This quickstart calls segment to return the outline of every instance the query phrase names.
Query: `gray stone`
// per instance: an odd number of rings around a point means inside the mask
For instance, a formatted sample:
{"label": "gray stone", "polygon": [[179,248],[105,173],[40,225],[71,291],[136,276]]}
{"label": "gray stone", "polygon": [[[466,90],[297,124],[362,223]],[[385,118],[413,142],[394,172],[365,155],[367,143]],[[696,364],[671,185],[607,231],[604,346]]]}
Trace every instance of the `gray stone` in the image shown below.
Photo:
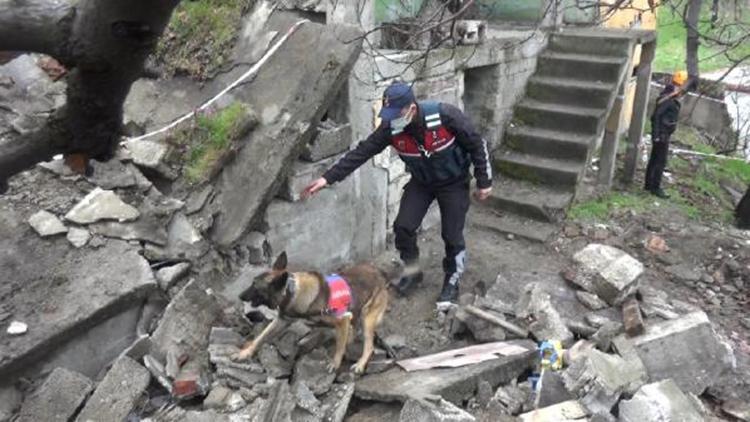
{"label": "gray stone", "polygon": [[[222,210],[214,225],[213,238],[220,246],[226,247],[234,244],[252,226],[262,218],[262,212],[275,195],[287,168],[298,155],[301,146],[308,142],[314,134],[315,127],[338,94],[361,50],[361,41],[346,43],[342,41],[357,39],[359,30],[336,25],[323,25],[308,23],[302,27],[268,63],[263,66],[251,84],[237,94],[255,110],[259,111],[262,122],[243,143],[236,159],[225,166],[218,178],[216,202]],[[285,83],[279,85],[277,77],[284,73]],[[287,66],[291,62],[297,62],[297,66]]]}
{"label": "gray stone", "polygon": [[76,173],[72,170],[65,164],[63,159],[57,159],[47,162],[43,162],[36,164],[40,167],[51,172],[67,179],[71,179],[76,180],[82,177]]}
{"label": "gray stone", "polygon": [[405,347],[407,343],[405,335],[399,334],[391,334],[386,336],[383,340],[388,346],[394,349],[401,349]]}
{"label": "gray stone", "polygon": [[296,320],[283,331],[273,343],[279,352],[285,359],[294,360],[297,355],[299,341],[312,331],[310,327],[303,320]]}
{"label": "gray stone", "polygon": [[683,393],[675,382],[670,379],[666,379],[652,384],[645,385],[638,390],[631,400],[622,400],[619,405],[619,421],[626,422],[660,421],[667,422],[699,422],[705,420],[692,401]]}
{"label": "gray stone", "polygon": [[727,400],[722,405],[722,410],[726,413],[734,417],[743,422],[750,422],[750,404],[741,400]]}
{"label": "gray stone", "polygon": [[320,395],[328,392],[336,377],[336,373],[328,369],[330,361],[324,348],[318,348],[300,358],[296,363],[292,380],[292,384],[303,383],[315,394]]}
{"label": "gray stone", "polygon": [[261,422],[265,421],[284,422],[291,422],[291,414],[296,406],[296,402],[294,397],[291,393],[288,382],[282,380],[277,382],[271,386],[269,393],[268,398],[264,400],[257,400],[253,402],[252,406],[245,410],[246,414],[252,415],[251,422]]}
{"label": "gray stone", "polygon": [[675,279],[679,281],[688,282],[696,282],[700,281],[701,277],[701,273],[687,264],[682,264],[672,265],[664,268],[664,271],[670,275]]}
{"label": "gray stone", "polygon": [[238,383],[244,387],[251,388],[258,384],[263,382],[267,379],[267,375],[262,372],[256,372],[222,365],[217,368],[216,375],[217,377],[231,382],[234,384]]}
{"label": "gray stone", "polygon": [[167,229],[167,241],[165,246],[146,245],[144,252],[146,257],[153,260],[170,260],[168,259],[194,261],[201,257],[208,251],[209,247],[208,243],[185,215],[181,212],[177,212],[172,216]]}
{"label": "gray stone", "polygon": [[18,389],[13,386],[0,387],[0,422],[8,422],[20,406],[22,402],[23,395]]}
{"label": "gray stone", "polygon": [[65,215],[65,219],[80,224],[88,224],[103,220],[131,221],[136,219],[140,214],[137,209],[123,202],[113,191],[103,190],[97,187],[87,195]]}
{"label": "gray stone", "polygon": [[581,286],[595,294],[611,305],[619,304],[624,298],[633,293],[637,288],[637,280],[643,272],[643,265],[638,261],[623,251],[607,245],[597,244],[590,244],[575,254],[573,259],[581,265],[582,272],[591,277],[589,287]]}
{"label": "gray stone", "polygon": [[305,383],[297,383],[292,386],[292,393],[294,396],[296,401],[297,407],[294,412],[292,418],[295,421],[303,421],[307,420],[314,421],[319,421],[323,420],[324,414],[319,401]]}
{"label": "gray stone", "polygon": [[75,248],[79,248],[85,246],[88,242],[91,236],[88,230],[80,228],[75,227],[71,227],[68,231],[67,235],[67,239]]}
{"label": "gray stone", "polygon": [[317,136],[309,143],[304,148],[300,158],[310,162],[316,162],[336,155],[348,150],[352,141],[352,132],[350,123],[331,128],[319,126]]}
{"label": "gray stone", "polygon": [[405,403],[401,411],[399,418],[399,422],[472,422],[476,420],[472,415],[451,403],[439,397],[431,398],[408,399]]}
{"label": "gray stone", "polygon": [[595,295],[584,291],[577,291],[576,296],[586,307],[592,310],[597,310],[607,308],[608,304]]}
{"label": "gray stone", "polygon": [[29,217],[28,224],[42,237],[47,237],[68,232],[68,228],[53,214],[45,210],[41,210]]}
{"label": "gray stone", "polygon": [[591,338],[596,344],[599,349],[605,352],[609,350],[613,339],[623,332],[624,328],[623,324],[618,322],[607,322],[599,328]]}
{"label": "gray stone", "polygon": [[595,313],[587,313],[584,317],[585,322],[590,325],[598,329],[607,324],[615,324],[618,322],[606,316]]}
{"label": "gray stone", "polygon": [[517,415],[521,413],[524,405],[529,399],[531,395],[531,389],[528,383],[523,384],[527,387],[528,391],[524,390],[521,386],[515,384],[515,380],[512,385],[501,386],[496,391],[491,401],[490,406],[494,403],[497,403],[499,408],[505,410],[510,415]]}
{"label": "gray stone", "polygon": [[494,396],[493,387],[488,381],[480,380],[477,386],[476,400],[479,406],[483,408],[487,406],[493,397]]}
{"label": "gray stone", "polygon": [[569,392],[565,384],[561,373],[553,371],[545,371],[543,375],[542,384],[542,388],[539,399],[539,407],[546,407],[567,401],[576,399],[576,397]]}
{"label": "gray stone", "polygon": [[166,178],[172,180],[176,177],[176,173],[169,168],[165,163],[165,159],[169,149],[167,145],[161,142],[145,140],[126,140],[123,145],[125,155],[137,166],[153,171]]}
{"label": "gray stone", "polygon": [[146,368],[157,381],[166,391],[171,392],[172,390],[172,382],[168,376],[163,364],[159,360],[154,357],[150,355],[145,355],[143,358],[144,365]]}
{"label": "gray stone", "polygon": [[532,317],[534,321],[529,325],[529,329],[534,336],[538,341],[549,340],[559,340],[566,344],[571,343],[573,339],[573,335],[552,303],[550,294],[538,283],[530,283],[525,288],[516,306],[516,316],[522,319]]}
{"label": "gray stone", "polygon": [[185,276],[190,268],[190,263],[183,262],[172,266],[162,268],[157,271],[155,276],[158,283],[162,290],[167,291],[178,281]]}
{"label": "gray stone", "polygon": [[117,360],[104,378],[99,384],[91,397],[75,421],[80,422],[115,421],[125,420],[128,415],[138,403],[149,384],[150,374],[148,370],[133,360],[127,357],[122,357]]}
{"label": "gray stone", "polygon": [[251,265],[261,265],[267,262],[270,257],[270,246],[264,233],[256,232],[250,232],[245,238],[243,242],[248,251],[248,260]]}
{"label": "gray stone", "polygon": [[519,416],[521,422],[534,422],[538,421],[551,422],[568,422],[579,421],[584,422],[588,420],[587,418],[588,412],[578,401],[572,400],[554,405],[525,413]]}
{"label": "gray stone", "polygon": [[280,198],[290,201],[299,201],[301,191],[311,182],[319,177],[337,161],[338,157],[332,157],[321,161],[313,163],[299,161],[294,162],[291,168],[289,177],[285,181],[279,193]]}
{"label": "gray stone", "polygon": [[676,319],[648,325],[645,334],[631,338],[619,336],[613,341],[617,350],[634,350],[642,361],[652,381],[659,381],[671,378],[681,390],[699,395],[708,387],[714,384],[720,377],[734,366],[734,356],[730,346],[722,342],[713,330],[706,314],[701,311],[688,314]]}
{"label": "gray stone", "polygon": [[41,421],[50,422],[66,422],[70,419],[92,389],[92,384],[91,380],[79,373],[62,368],[56,368],[36,391],[25,399],[17,419],[20,422],[37,422]]}
{"label": "gray stone", "polygon": [[410,398],[438,395],[454,403],[460,403],[474,395],[477,383],[481,378],[494,386],[510,382],[531,367],[535,359],[536,346],[533,342],[525,340],[515,340],[508,343],[525,347],[529,352],[508,356],[500,356],[496,359],[491,360],[472,365],[453,368],[438,368],[409,372],[397,367],[382,373],[365,376],[357,381],[355,395],[359,398],[366,400],[389,401],[404,401]]}
{"label": "gray stone", "polygon": [[196,191],[191,192],[186,201],[185,213],[189,215],[193,214],[201,210],[204,206],[213,193],[213,186],[209,184]]}
{"label": "gray stone", "polygon": [[[459,307],[456,311],[455,318],[466,326],[472,334],[475,340],[482,342],[487,342],[502,341],[506,339],[506,332],[503,328],[484,319],[478,317],[467,312],[463,307]],[[500,315],[491,311],[486,311],[500,319],[505,319]]]}
{"label": "gray stone", "polygon": [[208,343],[210,330],[213,325],[221,316],[221,308],[215,296],[209,293],[196,282],[192,281],[187,284],[175,297],[166,308],[164,314],[152,336],[153,347],[151,353],[161,361],[165,361],[169,353],[173,353],[177,356],[187,354],[191,362],[197,362],[200,367],[198,371],[202,372],[207,370],[209,361],[208,354]]}
{"label": "gray stone", "polygon": [[167,233],[164,226],[166,222],[162,219],[148,215],[142,215],[137,221],[126,223],[108,222],[96,223],[89,226],[94,233],[102,236],[132,241],[144,241],[159,245],[166,245],[168,238]]}
{"label": "gray stone", "polygon": [[268,373],[269,376],[276,378],[281,378],[286,377],[292,374],[292,369],[295,363],[285,360],[275,347],[270,344],[263,344],[260,348],[257,356],[259,361]]}
{"label": "gray stone", "polygon": [[643,385],[648,379],[643,367],[636,362],[626,360],[619,356],[603,353],[595,349],[586,350],[583,356],[572,363],[568,369],[563,372],[563,380],[568,390],[577,395],[581,403],[592,413],[609,413],[615,404],[623,393],[631,394]]}
{"label": "gray stone", "polygon": [[135,186],[137,182],[135,176],[131,173],[126,165],[116,159],[112,159],[106,162],[101,162],[97,160],[90,160],[90,164],[93,170],[92,175],[86,180],[104,189],[125,188]]}
{"label": "gray stone", "polygon": [[220,385],[213,387],[209,393],[203,401],[203,405],[204,409],[217,409],[224,408],[229,397],[232,394],[233,390]]}
{"label": "gray stone", "polygon": [[330,392],[323,400],[321,407],[324,413],[324,420],[328,422],[343,422],[350,404],[351,400],[354,395],[355,387],[354,383],[348,382],[350,383],[334,384]]}

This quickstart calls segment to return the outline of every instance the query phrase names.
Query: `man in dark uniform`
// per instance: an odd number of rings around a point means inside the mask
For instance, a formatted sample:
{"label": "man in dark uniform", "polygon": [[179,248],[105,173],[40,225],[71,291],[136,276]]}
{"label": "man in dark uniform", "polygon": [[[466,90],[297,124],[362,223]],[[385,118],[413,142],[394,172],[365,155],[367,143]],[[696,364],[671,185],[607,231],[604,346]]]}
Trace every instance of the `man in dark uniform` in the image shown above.
{"label": "man in dark uniform", "polygon": [[683,87],[689,78],[685,71],[678,71],[673,75],[671,83],[664,88],[658,97],[651,117],[652,131],[652,148],[645,176],[645,190],[660,198],[670,198],[661,187],[662,175],[667,162],[670,137],[676,128],[681,107],[680,98],[684,91]]}
{"label": "man in dark uniform", "polygon": [[383,96],[383,106],[379,115],[382,121],[378,128],[366,139],[342,158],[320,178],[314,181],[301,193],[306,198],[328,185],[341,181],[364,163],[390,145],[395,148],[411,176],[404,189],[398,214],[394,223],[395,245],[404,263],[404,271],[397,290],[405,294],[416,284],[422,281],[422,272],[419,266],[419,250],[417,244],[417,231],[431,203],[436,199],[440,208],[442,236],[445,246],[443,265],[445,275],[442,290],[438,299],[438,307],[443,308],[457,303],[459,283],[465,268],[466,253],[463,232],[466,214],[470,203],[470,165],[473,164],[477,188],[474,196],[479,200],[484,200],[490,195],[492,179],[488,148],[486,142],[477,132],[467,117],[457,108],[449,104],[427,101],[417,103],[410,85],[397,81],[386,89]]}

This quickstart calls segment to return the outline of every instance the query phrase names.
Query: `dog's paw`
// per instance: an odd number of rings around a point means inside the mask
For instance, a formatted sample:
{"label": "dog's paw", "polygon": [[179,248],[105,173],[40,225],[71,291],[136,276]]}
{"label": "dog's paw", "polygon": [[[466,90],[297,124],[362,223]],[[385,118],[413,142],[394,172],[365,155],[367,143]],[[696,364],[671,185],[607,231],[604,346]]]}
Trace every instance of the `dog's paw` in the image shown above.
{"label": "dog's paw", "polygon": [[351,366],[351,371],[352,371],[357,375],[361,375],[365,372],[366,368],[366,363],[362,362],[363,363],[358,362]]}
{"label": "dog's paw", "polygon": [[326,367],[326,368],[329,373],[333,373],[337,371],[340,365],[333,362],[329,362]]}

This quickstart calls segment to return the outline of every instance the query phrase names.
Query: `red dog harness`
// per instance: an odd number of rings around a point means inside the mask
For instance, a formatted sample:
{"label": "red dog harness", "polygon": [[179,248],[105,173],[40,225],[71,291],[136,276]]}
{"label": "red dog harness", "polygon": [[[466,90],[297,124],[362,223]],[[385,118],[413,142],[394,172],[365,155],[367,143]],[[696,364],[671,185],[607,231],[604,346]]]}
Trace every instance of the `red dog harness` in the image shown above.
{"label": "red dog harness", "polygon": [[344,278],[337,274],[331,274],[325,278],[329,288],[329,296],[327,306],[327,313],[336,317],[339,318],[345,315],[349,311],[352,301],[352,294],[351,289],[348,283]]}

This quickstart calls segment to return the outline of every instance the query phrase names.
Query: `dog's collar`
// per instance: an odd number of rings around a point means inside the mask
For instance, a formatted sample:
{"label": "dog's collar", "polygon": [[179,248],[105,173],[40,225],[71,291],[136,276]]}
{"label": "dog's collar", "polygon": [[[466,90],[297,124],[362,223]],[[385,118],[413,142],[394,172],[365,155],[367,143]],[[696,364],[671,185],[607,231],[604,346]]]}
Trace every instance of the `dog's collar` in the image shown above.
{"label": "dog's collar", "polygon": [[294,273],[289,273],[289,275],[287,279],[286,287],[286,291],[289,296],[290,299],[294,297],[297,289],[297,284],[296,279],[293,274]]}

